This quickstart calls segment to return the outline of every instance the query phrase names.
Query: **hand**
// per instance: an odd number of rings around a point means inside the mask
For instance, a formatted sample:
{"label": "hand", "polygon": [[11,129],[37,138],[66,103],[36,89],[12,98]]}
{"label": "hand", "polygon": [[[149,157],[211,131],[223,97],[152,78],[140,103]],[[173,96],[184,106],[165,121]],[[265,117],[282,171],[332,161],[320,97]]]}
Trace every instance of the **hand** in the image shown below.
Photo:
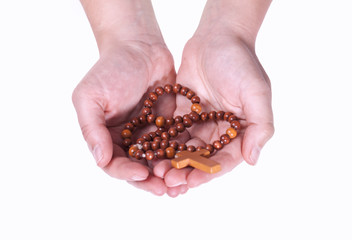
{"label": "hand", "polygon": [[[143,43],[129,42],[116,44],[102,56],[77,87],[73,94],[73,102],[77,111],[79,121],[83,135],[99,166],[112,177],[129,181],[133,185],[161,196],[168,190],[171,195],[186,191],[186,187],[175,189],[168,189],[162,180],[150,174],[151,170],[147,164],[133,161],[127,157],[125,152],[120,146],[122,141],[120,134],[124,124],[140,114],[146,93],[157,86],[175,82],[175,73],[171,54],[163,44],[151,46]],[[172,99],[164,107],[163,115],[171,115],[176,105]]]}
{"label": "hand", "polygon": [[[108,0],[100,1],[80,0],[83,6],[90,22],[96,39],[100,54],[100,59],[88,73],[74,91],[73,96],[73,102],[76,109],[83,135],[99,166],[112,177],[125,180],[137,187],[161,196],[166,192],[173,197],[188,190],[187,186],[168,188],[162,179],[154,176],[152,171],[153,165],[145,162],[130,159],[121,147],[122,140],[120,135],[124,124],[140,114],[146,94],[157,86],[175,82],[175,73],[172,56],[166,47],[156,20],[151,1],[126,0]],[[175,108],[175,99],[170,99],[170,96],[165,96],[163,101],[153,108],[154,113],[166,116],[171,116]],[[140,136],[138,129],[135,134]]]}
{"label": "hand", "polygon": [[[77,112],[83,135],[99,166],[112,177],[129,181],[132,185],[161,196],[166,192],[171,196],[175,196],[188,190],[187,186],[171,188],[167,188],[162,179],[153,176],[151,167],[147,163],[136,162],[127,157],[125,151],[120,147],[122,140],[120,135],[123,125],[133,117],[138,116],[142,108],[145,93],[159,85],[175,82],[175,73],[171,55],[164,45],[153,46],[137,43],[125,43],[120,45],[115,45],[108,54],[101,57],[76,88],[73,94],[73,102]],[[158,107],[164,109],[162,115],[172,115],[175,107],[174,99],[170,99],[163,106]]]}
{"label": "hand", "polygon": [[[207,112],[220,110],[234,113],[240,120],[242,128],[237,137],[211,158],[222,165],[222,171],[215,174],[208,174],[196,169],[186,168],[181,170],[173,169],[167,169],[163,166],[157,166],[154,171],[163,171],[164,179],[167,186],[181,186],[186,184],[190,187],[194,187],[230,171],[243,160],[252,165],[256,163],[261,149],[274,133],[271,103],[271,91],[269,79],[255,54],[253,47],[235,33],[229,32],[222,34],[209,32],[205,34],[196,33],[185,47],[182,61],[177,78],[177,82],[194,90],[201,99],[202,110]],[[187,145],[201,146],[219,139],[229,126],[228,122],[211,122],[206,123],[195,123],[188,131],[188,138]],[[190,102],[182,96],[178,96],[175,115],[181,115],[190,111]]]}

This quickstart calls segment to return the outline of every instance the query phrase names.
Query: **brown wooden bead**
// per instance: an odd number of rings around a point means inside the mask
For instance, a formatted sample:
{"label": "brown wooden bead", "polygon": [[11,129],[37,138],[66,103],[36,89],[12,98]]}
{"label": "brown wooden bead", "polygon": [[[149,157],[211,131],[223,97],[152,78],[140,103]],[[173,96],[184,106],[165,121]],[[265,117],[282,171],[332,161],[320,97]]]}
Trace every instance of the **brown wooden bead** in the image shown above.
{"label": "brown wooden bead", "polygon": [[141,144],[142,145],[145,141],[146,140],[142,138],[138,138],[136,141],[136,144]]}
{"label": "brown wooden bead", "polygon": [[161,137],[163,140],[169,140],[170,138],[170,134],[167,132],[162,132]]}
{"label": "brown wooden bead", "polygon": [[219,120],[223,120],[224,115],[224,111],[218,111],[216,114],[216,119]]}
{"label": "brown wooden bead", "polygon": [[157,136],[155,132],[151,132],[147,134],[151,137],[152,140]]}
{"label": "brown wooden bead", "polygon": [[199,96],[194,96],[191,98],[191,102],[194,104],[195,103],[199,104],[200,103],[200,99]]}
{"label": "brown wooden bead", "polygon": [[137,152],[136,152],[134,157],[139,160],[140,159],[144,158],[143,157],[144,152],[141,150],[137,150]]}
{"label": "brown wooden bead", "polygon": [[169,141],[167,140],[162,140],[160,143],[160,148],[163,149],[167,149],[165,148],[169,147]]}
{"label": "brown wooden bead", "polygon": [[169,143],[169,146],[175,149],[176,151],[178,148],[178,143],[175,141],[173,141]]}
{"label": "brown wooden bead", "polygon": [[199,114],[200,114],[202,109],[200,105],[201,104],[194,103],[193,105],[192,103],[191,110],[192,111],[193,111]]}
{"label": "brown wooden bead", "polygon": [[150,161],[154,159],[155,158],[154,151],[150,150],[148,150],[147,152],[146,150],[145,156],[146,160]]}
{"label": "brown wooden bead", "polygon": [[220,136],[220,142],[224,145],[226,145],[230,143],[231,139],[229,135],[228,134],[224,134]]}
{"label": "brown wooden bead", "polygon": [[227,121],[230,116],[234,114],[230,112],[225,112],[224,116],[224,120]]}
{"label": "brown wooden bead", "polygon": [[207,150],[211,153],[215,152],[214,151],[214,149],[213,145],[209,144],[207,144],[205,148]]}
{"label": "brown wooden bead", "polygon": [[216,112],[215,111],[211,111],[208,115],[208,116],[210,120],[216,120]]}
{"label": "brown wooden bead", "polygon": [[169,94],[170,93],[173,91],[173,86],[169,84],[166,84],[164,88],[165,92]]}
{"label": "brown wooden bead", "polygon": [[148,134],[144,134],[143,133],[142,138],[147,141],[151,141],[152,139],[150,135]]}
{"label": "brown wooden bead", "polygon": [[199,121],[200,117],[198,113],[194,112],[192,112],[189,114],[189,118],[194,122],[195,122]]}
{"label": "brown wooden bead", "polygon": [[238,131],[239,129],[240,131],[240,122],[236,120],[235,120],[231,122],[231,127]]}
{"label": "brown wooden bead", "polygon": [[207,121],[208,119],[208,113],[204,112],[202,112],[200,116],[200,117],[202,121]]}
{"label": "brown wooden bead", "polygon": [[142,148],[144,151],[150,150],[151,148],[151,142],[147,141],[143,143]]}
{"label": "brown wooden bead", "polygon": [[160,116],[156,118],[155,123],[157,127],[164,127],[165,125],[165,118],[162,116]]}
{"label": "brown wooden bead", "polygon": [[162,149],[157,149],[156,151],[156,155],[158,159],[164,159],[165,157],[165,151]]}
{"label": "brown wooden bead", "polygon": [[159,86],[160,87],[158,87],[155,89],[155,93],[159,96],[163,95],[164,93],[164,89],[163,88]]}
{"label": "brown wooden bead", "polygon": [[196,150],[195,146],[191,145],[190,145],[187,147],[187,151],[192,152],[194,152]]}
{"label": "brown wooden bead", "polygon": [[176,130],[181,133],[181,132],[185,131],[185,127],[183,123],[180,123],[176,124]]}
{"label": "brown wooden bead", "polygon": [[177,131],[176,127],[171,127],[168,131],[168,132],[171,138],[172,137],[176,137],[178,135],[178,131]]}
{"label": "brown wooden bead", "polygon": [[131,122],[133,125],[138,127],[139,125],[140,127],[140,123],[138,118],[136,117],[132,119]]}
{"label": "brown wooden bead", "polygon": [[160,142],[158,141],[153,141],[151,144],[151,149],[155,151],[160,148]]}
{"label": "brown wooden bead", "polygon": [[160,136],[156,136],[153,140],[155,142],[159,142],[159,144],[162,140]]}
{"label": "brown wooden bead", "polygon": [[142,109],[142,114],[144,115],[148,115],[152,113],[152,112],[151,108],[147,107]]}
{"label": "brown wooden bead", "polygon": [[169,127],[173,125],[174,123],[174,119],[172,117],[168,117],[167,119],[166,117],[165,126],[168,127]]}
{"label": "brown wooden bead", "polygon": [[178,151],[183,151],[187,150],[187,145],[185,144],[179,144],[178,149]]}
{"label": "brown wooden bead", "polygon": [[181,116],[177,116],[174,118],[175,124],[182,123],[183,122],[183,118]]}
{"label": "brown wooden bead", "polygon": [[175,157],[175,153],[176,153],[174,148],[170,147],[169,147],[165,149],[166,157],[169,159],[171,159]]}
{"label": "brown wooden bead", "polygon": [[178,93],[179,93],[182,87],[182,85],[178,84],[176,84],[173,88],[173,92],[177,94]]}
{"label": "brown wooden bead", "polygon": [[146,99],[144,102],[144,106],[150,108],[154,107],[153,106],[153,103],[150,99]]}
{"label": "brown wooden bead", "polygon": [[125,129],[121,132],[121,136],[123,139],[130,138],[131,138],[132,134],[130,130],[126,129]]}
{"label": "brown wooden bead", "polygon": [[195,97],[195,93],[191,90],[189,90],[186,95],[187,98],[191,100],[194,95]]}
{"label": "brown wooden bead", "polygon": [[188,91],[189,91],[189,88],[186,87],[182,87],[180,91],[180,94],[184,96],[186,96]]}
{"label": "brown wooden bead", "polygon": [[145,125],[147,123],[147,119],[146,115],[140,115],[139,117],[139,121],[141,126]]}
{"label": "brown wooden bead", "polygon": [[131,145],[132,141],[130,138],[127,138],[122,141],[123,146],[128,147]]}
{"label": "brown wooden bead", "polygon": [[133,145],[135,146],[131,146],[129,149],[129,155],[132,157],[134,157],[137,151],[139,150],[137,146]]}
{"label": "brown wooden bead", "polygon": [[196,147],[196,151],[200,151],[205,148],[201,146],[197,146],[199,147]]}
{"label": "brown wooden bead", "polygon": [[135,128],[135,126],[131,123],[126,123],[124,127],[126,129],[130,130],[132,132]]}
{"label": "brown wooden bead", "polygon": [[183,120],[183,125],[186,127],[191,127],[193,124],[192,120],[188,117],[184,117]]}
{"label": "brown wooden bead", "polygon": [[166,130],[166,128],[164,127],[158,127],[157,131],[158,130],[159,130],[163,132],[167,131]]}
{"label": "brown wooden bead", "polygon": [[231,123],[232,121],[237,120],[237,117],[234,115],[232,115],[226,120]]}
{"label": "brown wooden bead", "polygon": [[149,114],[147,117],[147,122],[150,124],[154,124],[156,119],[156,116],[153,114]]}
{"label": "brown wooden bead", "polygon": [[159,129],[155,131],[156,135],[160,137],[162,136],[160,135],[164,132],[163,131]]}
{"label": "brown wooden bead", "polygon": [[236,137],[237,136],[237,132],[234,128],[230,127],[232,128],[228,128],[226,132],[227,136],[228,134],[231,139],[232,139]]}
{"label": "brown wooden bead", "polygon": [[152,92],[151,91],[148,95],[149,98],[153,103],[157,101],[158,97],[158,95],[156,93]]}
{"label": "brown wooden bead", "polygon": [[222,143],[218,140],[216,140],[215,142],[214,140],[213,147],[217,150],[218,150],[222,149],[223,145],[224,144],[220,144]]}

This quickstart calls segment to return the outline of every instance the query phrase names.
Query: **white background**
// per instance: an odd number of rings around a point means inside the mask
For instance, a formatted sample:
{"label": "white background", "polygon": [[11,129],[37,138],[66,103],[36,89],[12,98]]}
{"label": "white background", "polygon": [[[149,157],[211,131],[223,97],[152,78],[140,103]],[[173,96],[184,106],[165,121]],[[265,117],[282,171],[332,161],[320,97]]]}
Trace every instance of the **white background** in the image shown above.
{"label": "white background", "polygon": [[[243,163],[230,173],[174,199],[166,196],[158,197],[134,188],[126,183],[109,177],[96,166],[81,135],[71,100],[71,91],[99,57],[90,27],[78,1],[0,1],[0,239],[243,239],[352,239],[352,155],[351,71],[352,15],[349,1],[273,1],[257,39],[257,53],[272,80],[276,134],[263,150],[258,165],[253,168]],[[166,41],[179,67],[183,46],[196,28],[205,1],[171,0],[154,0],[155,11]]]}

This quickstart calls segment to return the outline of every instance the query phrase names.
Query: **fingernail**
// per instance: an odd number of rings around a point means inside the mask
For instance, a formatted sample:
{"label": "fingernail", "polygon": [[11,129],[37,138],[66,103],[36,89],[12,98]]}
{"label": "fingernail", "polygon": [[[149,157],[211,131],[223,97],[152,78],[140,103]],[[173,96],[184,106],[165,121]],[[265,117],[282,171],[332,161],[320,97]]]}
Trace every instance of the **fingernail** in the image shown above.
{"label": "fingernail", "polygon": [[146,177],[143,177],[138,175],[134,175],[133,177],[132,175],[132,180],[135,181],[142,181],[146,179]]}
{"label": "fingernail", "polygon": [[250,161],[254,166],[257,162],[260,154],[260,150],[262,150],[258,147],[254,147],[251,152],[250,159]]}
{"label": "fingernail", "polygon": [[103,159],[103,153],[101,149],[100,145],[97,145],[94,147],[92,152],[97,164]]}
{"label": "fingernail", "polygon": [[187,184],[187,181],[183,181],[181,182],[177,182],[173,184],[167,186],[170,187],[177,187],[178,186]]}

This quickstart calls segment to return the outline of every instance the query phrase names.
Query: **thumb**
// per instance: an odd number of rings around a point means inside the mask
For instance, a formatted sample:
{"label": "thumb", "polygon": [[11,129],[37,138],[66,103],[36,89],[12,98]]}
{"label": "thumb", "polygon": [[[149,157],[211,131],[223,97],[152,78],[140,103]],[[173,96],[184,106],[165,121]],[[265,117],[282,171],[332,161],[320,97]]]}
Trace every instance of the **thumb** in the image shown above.
{"label": "thumb", "polygon": [[83,136],[87,143],[90,150],[95,158],[96,162],[99,167],[105,167],[110,161],[112,157],[113,149],[112,139],[110,133],[106,127],[104,112],[103,106],[95,100],[85,96],[79,95],[77,88],[72,95],[72,100],[77,113],[78,120],[80,125]]}
{"label": "thumb", "polygon": [[248,126],[245,132],[243,141],[243,145],[242,150],[244,158],[247,163],[251,165],[255,165],[257,163],[260,153],[261,150],[265,144],[272,136],[274,132],[274,128],[272,124],[271,123],[259,124],[253,123]]}
{"label": "thumb", "polygon": [[261,150],[267,141],[272,137],[274,133],[273,116],[271,104],[271,93],[270,88],[265,89],[258,92],[250,93],[246,99],[245,103],[243,104],[244,108],[244,113],[247,119],[248,125],[245,131],[243,139],[242,152],[245,160],[248,164],[253,165],[257,163]]}

